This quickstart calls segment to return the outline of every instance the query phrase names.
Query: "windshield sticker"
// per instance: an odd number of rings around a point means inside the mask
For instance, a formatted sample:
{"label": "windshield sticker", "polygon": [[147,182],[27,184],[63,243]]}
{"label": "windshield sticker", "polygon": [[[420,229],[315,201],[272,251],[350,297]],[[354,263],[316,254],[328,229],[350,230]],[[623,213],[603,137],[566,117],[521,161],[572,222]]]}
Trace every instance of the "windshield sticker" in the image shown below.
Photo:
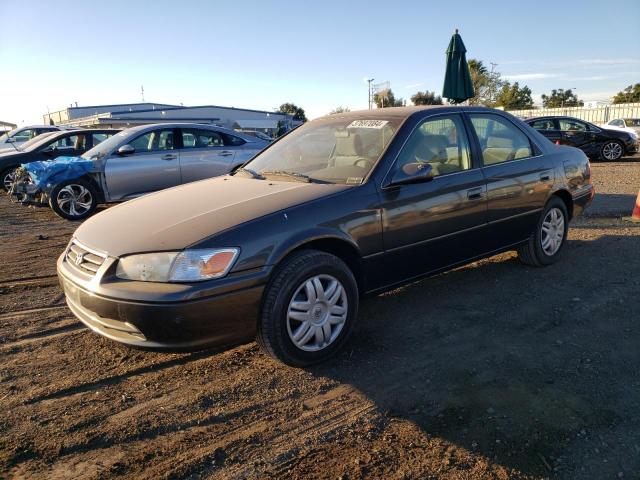
{"label": "windshield sticker", "polygon": [[355,120],[348,125],[347,128],[362,128],[377,129],[381,129],[389,122],[385,120]]}
{"label": "windshield sticker", "polygon": [[363,180],[363,178],[361,177],[348,177],[346,181],[346,184],[361,184]]}

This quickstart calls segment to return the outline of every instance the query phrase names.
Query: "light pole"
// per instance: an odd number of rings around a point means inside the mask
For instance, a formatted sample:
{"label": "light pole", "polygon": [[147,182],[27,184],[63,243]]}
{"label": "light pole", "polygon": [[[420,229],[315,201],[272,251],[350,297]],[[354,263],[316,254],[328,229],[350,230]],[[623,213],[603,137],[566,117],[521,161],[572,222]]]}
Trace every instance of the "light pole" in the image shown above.
{"label": "light pole", "polygon": [[372,97],[371,84],[374,79],[375,78],[365,78],[365,80],[368,84],[368,109],[371,110],[372,108]]}

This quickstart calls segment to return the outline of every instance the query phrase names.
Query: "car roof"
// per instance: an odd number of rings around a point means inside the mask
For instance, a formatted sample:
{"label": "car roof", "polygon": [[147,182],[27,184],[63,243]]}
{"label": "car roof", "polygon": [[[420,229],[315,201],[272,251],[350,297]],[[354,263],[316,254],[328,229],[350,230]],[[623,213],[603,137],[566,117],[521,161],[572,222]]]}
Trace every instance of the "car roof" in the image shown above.
{"label": "car roof", "polygon": [[136,133],[161,127],[168,128],[176,128],[209,129],[235,136],[251,142],[260,141],[265,142],[265,140],[245,134],[241,132],[210,124],[182,122],[171,122],[173,123],[164,122],[162,123],[148,124],[140,125],[123,130],[120,133],[124,132],[126,136]]}
{"label": "car roof", "polygon": [[351,119],[355,120],[364,119],[382,119],[395,118],[406,119],[417,113],[430,111],[436,113],[454,113],[462,111],[466,112],[491,113],[503,114],[508,113],[503,111],[482,106],[452,105],[429,105],[427,106],[408,106],[398,107],[378,108],[370,110],[365,110],[353,111],[336,114],[329,114],[314,120],[326,120],[339,118],[347,120]]}

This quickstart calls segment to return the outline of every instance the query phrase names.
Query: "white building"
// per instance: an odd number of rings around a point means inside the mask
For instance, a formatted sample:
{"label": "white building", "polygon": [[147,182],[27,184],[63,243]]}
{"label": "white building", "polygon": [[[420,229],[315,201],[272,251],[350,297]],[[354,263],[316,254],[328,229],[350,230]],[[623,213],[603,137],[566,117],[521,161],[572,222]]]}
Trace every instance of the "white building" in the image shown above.
{"label": "white building", "polygon": [[87,127],[108,127],[125,128],[142,124],[169,122],[182,122],[212,124],[231,129],[254,130],[270,134],[275,134],[280,125],[284,125],[289,129],[299,124],[291,115],[275,112],[209,105],[191,107],[152,103],[137,103],[95,106],[71,106],[65,109],[43,115],[44,124],[69,125]]}

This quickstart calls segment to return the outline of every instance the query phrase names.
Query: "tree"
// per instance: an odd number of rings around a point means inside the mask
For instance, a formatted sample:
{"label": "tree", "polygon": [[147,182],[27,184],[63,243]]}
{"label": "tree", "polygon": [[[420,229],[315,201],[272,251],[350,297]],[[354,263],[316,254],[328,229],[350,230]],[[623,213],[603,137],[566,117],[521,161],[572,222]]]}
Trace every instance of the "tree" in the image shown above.
{"label": "tree", "polygon": [[474,96],[468,100],[471,105],[478,105],[493,106],[495,96],[497,91],[501,89],[505,82],[503,81],[499,72],[493,71],[490,72],[484,64],[482,60],[473,59],[469,59],[467,63],[469,68],[472,83],[474,90]]}
{"label": "tree", "polygon": [[411,100],[414,105],[443,105],[442,96],[436,96],[435,92],[426,91],[424,92],[419,91],[411,97]]}
{"label": "tree", "polygon": [[387,89],[374,94],[373,98],[375,103],[378,108],[397,107],[406,105],[406,102],[401,98],[396,99],[391,89]]}
{"label": "tree", "polygon": [[283,113],[287,114],[292,115],[294,119],[299,121],[306,122],[307,120],[304,109],[301,108],[292,103],[283,103],[277,111]]}
{"label": "tree", "polygon": [[543,107],[548,108],[556,108],[567,107],[584,106],[584,102],[578,99],[577,95],[573,93],[571,89],[563,90],[565,89],[553,89],[550,96],[543,94],[542,97]]}
{"label": "tree", "polygon": [[494,106],[502,106],[505,110],[528,109],[533,107],[533,101],[531,97],[531,91],[529,87],[525,85],[524,87],[520,88],[518,82],[511,84],[509,82],[505,82],[497,93],[495,99]]}
{"label": "tree", "polygon": [[640,102],[640,83],[633,84],[635,85],[630,85],[623,90],[619,92],[614,96],[613,101],[614,104]]}
{"label": "tree", "polygon": [[330,112],[330,115],[334,114],[338,114],[343,113],[350,112],[350,109],[347,107],[339,106]]}

